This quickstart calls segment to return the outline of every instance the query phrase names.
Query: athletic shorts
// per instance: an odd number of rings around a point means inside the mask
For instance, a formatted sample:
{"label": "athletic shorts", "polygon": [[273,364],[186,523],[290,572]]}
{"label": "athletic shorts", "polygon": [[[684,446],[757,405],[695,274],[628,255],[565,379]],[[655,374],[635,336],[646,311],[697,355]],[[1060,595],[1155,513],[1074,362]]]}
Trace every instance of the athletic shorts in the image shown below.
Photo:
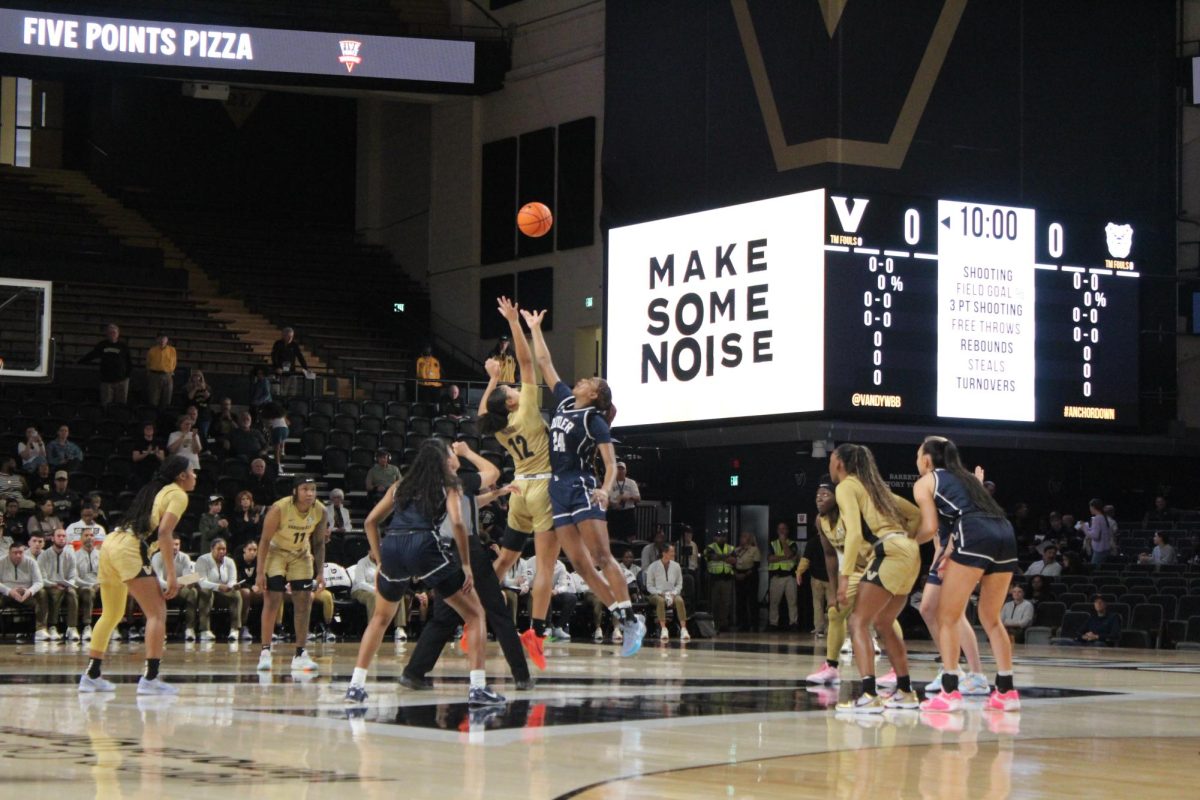
{"label": "athletic shorts", "polygon": [[589,519],[605,520],[606,516],[604,509],[592,501],[592,494],[598,485],[595,475],[583,473],[566,476],[553,476],[550,486],[550,496],[553,513],[553,520],[555,527],[565,526]]}
{"label": "athletic shorts", "polygon": [[553,529],[554,525],[550,496],[550,478],[529,480],[518,479],[513,483],[520,489],[520,494],[514,493],[509,496],[508,525],[510,529],[521,533],[530,534],[539,531],[548,531]]}
{"label": "athletic shorts", "polygon": [[110,584],[123,583],[141,577],[150,577],[154,575],[150,565],[150,557],[146,541],[126,531],[118,530],[108,535],[100,552],[97,574],[98,582]]}
{"label": "athletic shorts", "polygon": [[862,580],[879,586],[893,595],[900,596],[906,595],[912,590],[920,571],[920,556],[919,547],[916,542],[902,534],[893,534],[882,539],[874,545],[875,558],[864,573]]}
{"label": "athletic shorts", "polygon": [[311,551],[289,551],[271,547],[268,553],[265,569],[268,590],[281,592],[285,590],[285,584],[291,583],[293,590],[311,590],[314,576],[314,561]]}
{"label": "athletic shorts", "polygon": [[1018,567],[1018,549],[1014,531],[1009,521],[1001,517],[975,513],[964,515],[960,520],[953,535],[954,549],[950,559],[965,566],[984,570],[984,574],[1015,572]]}
{"label": "athletic shorts", "polygon": [[523,553],[526,547],[532,539],[532,533],[517,530],[511,527],[507,527],[501,537],[500,544],[501,548],[519,553]]}
{"label": "athletic shorts", "polygon": [[[854,573],[847,576],[847,602],[839,607],[831,604],[827,609],[826,615],[828,619],[833,620],[838,618],[847,619],[853,611],[856,601],[858,586],[863,577],[863,573]],[[841,576],[834,576],[832,583],[836,598],[837,587]]]}
{"label": "athletic shorts", "polygon": [[272,443],[276,445],[284,444],[289,436],[289,427],[273,427],[271,430],[271,435]]}
{"label": "athletic shorts", "polygon": [[938,573],[944,562],[947,550],[949,539],[948,540],[940,542],[940,546],[937,554],[933,560],[927,577],[926,584],[933,586],[939,586],[943,583]]}
{"label": "athletic shorts", "polygon": [[455,594],[462,588],[465,578],[460,562],[450,542],[433,531],[417,531],[409,533],[390,533],[380,545],[380,562],[376,585],[379,595],[389,602],[398,602],[408,589],[411,581],[420,581],[437,592],[444,598]]}

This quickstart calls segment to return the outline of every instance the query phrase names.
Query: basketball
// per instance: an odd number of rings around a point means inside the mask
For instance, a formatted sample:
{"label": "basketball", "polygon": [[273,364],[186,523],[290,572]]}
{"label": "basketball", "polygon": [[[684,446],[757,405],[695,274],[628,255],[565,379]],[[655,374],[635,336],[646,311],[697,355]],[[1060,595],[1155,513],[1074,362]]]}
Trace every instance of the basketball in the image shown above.
{"label": "basketball", "polygon": [[550,231],[553,223],[553,217],[549,208],[541,202],[530,202],[521,207],[517,216],[517,225],[521,232],[527,236],[534,238],[543,236]]}

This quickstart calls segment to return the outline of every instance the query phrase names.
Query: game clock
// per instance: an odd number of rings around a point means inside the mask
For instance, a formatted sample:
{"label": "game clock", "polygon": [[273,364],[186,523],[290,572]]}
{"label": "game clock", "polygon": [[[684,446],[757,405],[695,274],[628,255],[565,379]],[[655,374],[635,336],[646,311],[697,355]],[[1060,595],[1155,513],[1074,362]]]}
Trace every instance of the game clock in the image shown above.
{"label": "game clock", "polygon": [[1087,218],[965,199],[906,198],[818,189],[609,230],[606,317],[607,377],[621,398],[620,426],[818,413],[883,421],[923,423],[938,419],[1102,428],[1133,427],[1138,421],[1139,236],[1128,220]]}

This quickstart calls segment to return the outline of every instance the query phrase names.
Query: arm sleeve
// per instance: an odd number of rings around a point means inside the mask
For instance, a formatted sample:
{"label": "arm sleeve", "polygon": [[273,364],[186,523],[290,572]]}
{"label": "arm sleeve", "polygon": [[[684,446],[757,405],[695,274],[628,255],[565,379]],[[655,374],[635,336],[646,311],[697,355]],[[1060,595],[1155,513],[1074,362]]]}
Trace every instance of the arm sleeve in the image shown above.
{"label": "arm sleeve", "polygon": [[218,568],[217,581],[212,580],[213,574],[210,568],[210,564],[215,567],[215,563],[207,556],[203,556],[195,562],[196,571],[200,573],[202,577],[199,583],[200,587],[206,590],[213,591],[218,587],[220,577]]}
{"label": "arm sleeve", "polygon": [[97,358],[101,350],[102,345],[98,344],[80,358],[78,362],[80,364],[84,364],[89,363]]}
{"label": "arm sleeve", "polygon": [[1034,619],[1034,608],[1031,603],[1023,603],[1019,610],[1021,612],[1017,615],[1016,624],[1023,628],[1031,625]]}
{"label": "arm sleeve", "polygon": [[900,496],[893,494],[892,496],[898,507],[902,517],[901,521],[906,531],[910,536],[916,533],[920,524],[921,516],[920,509],[912,502]]}
{"label": "arm sleeve", "polygon": [[293,351],[296,360],[302,368],[307,370],[309,368],[307,364],[301,348],[298,343],[293,342]]}
{"label": "arm sleeve", "polygon": [[653,563],[645,569],[646,579],[646,589],[649,594],[654,595],[658,595],[663,593],[663,588],[660,584],[659,577],[659,569],[656,569]]}
{"label": "arm sleeve", "polygon": [[44,582],[41,571],[36,561],[30,560],[33,574],[33,581],[29,590],[31,594],[37,594],[43,588]]}
{"label": "arm sleeve", "polygon": [[187,494],[181,491],[179,492],[173,492],[167,505],[163,512],[164,514],[169,513],[173,514],[178,520],[182,518],[187,510],[188,500]]}
{"label": "arm sleeve", "polygon": [[846,530],[844,549],[847,557],[843,559],[838,573],[843,576],[853,575],[855,563],[863,541],[863,536],[861,528],[861,511],[858,493],[850,483],[843,481],[836,486],[835,494],[841,520]]}
{"label": "arm sleeve", "polygon": [[673,572],[673,578],[671,582],[672,586],[672,593],[678,595],[682,594],[683,583],[682,576],[682,569],[677,563],[673,562],[675,564],[675,568]]}

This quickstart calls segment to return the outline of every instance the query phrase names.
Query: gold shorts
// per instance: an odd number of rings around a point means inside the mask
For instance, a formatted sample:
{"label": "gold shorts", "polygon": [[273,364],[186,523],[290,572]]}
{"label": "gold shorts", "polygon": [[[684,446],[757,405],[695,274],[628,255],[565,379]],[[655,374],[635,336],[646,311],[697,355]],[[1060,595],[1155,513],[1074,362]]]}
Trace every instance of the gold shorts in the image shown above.
{"label": "gold shorts", "polygon": [[311,551],[289,551],[271,547],[266,560],[265,574],[269,582],[272,577],[280,577],[287,582],[312,580],[314,576],[314,559]]}
{"label": "gold shorts", "polygon": [[919,547],[915,541],[903,535],[891,535],[876,543],[874,549],[875,557],[863,576],[862,580],[879,586],[893,595],[900,596],[907,595],[912,589],[920,572],[920,556]]}
{"label": "gold shorts", "polygon": [[101,547],[97,575],[98,582],[109,584],[123,583],[141,577],[150,577],[154,574],[150,566],[150,558],[146,542],[128,531],[117,530],[109,534]]}
{"label": "gold shorts", "polygon": [[[863,577],[863,573],[857,572],[846,577],[848,582],[847,595],[847,602],[839,607],[829,606],[826,613],[827,618],[832,620],[838,618],[847,619],[853,611],[856,601],[858,585]],[[841,576],[835,576],[831,582],[836,597],[838,582]]]}
{"label": "gold shorts", "polygon": [[521,494],[512,493],[509,497],[508,527],[520,532],[531,534],[535,532],[553,530],[554,526],[549,491],[550,479],[517,480]]}

